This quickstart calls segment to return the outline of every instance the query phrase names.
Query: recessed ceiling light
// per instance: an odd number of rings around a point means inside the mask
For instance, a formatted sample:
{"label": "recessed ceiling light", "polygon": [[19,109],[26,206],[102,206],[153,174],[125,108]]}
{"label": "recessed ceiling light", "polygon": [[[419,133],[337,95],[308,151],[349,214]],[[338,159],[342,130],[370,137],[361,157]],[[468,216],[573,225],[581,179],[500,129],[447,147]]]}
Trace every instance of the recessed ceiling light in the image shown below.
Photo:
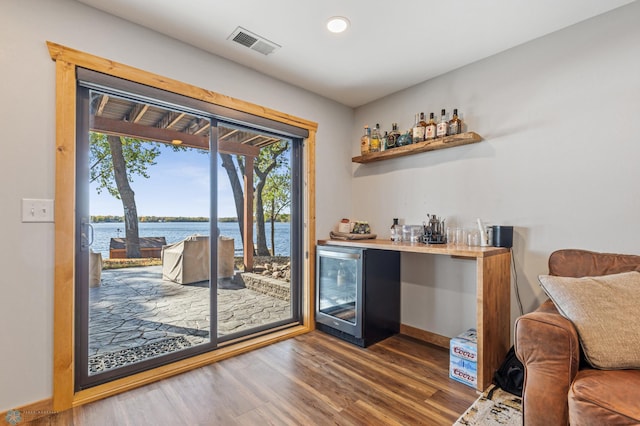
{"label": "recessed ceiling light", "polygon": [[343,32],[348,29],[350,23],[348,19],[344,17],[339,16],[335,16],[330,18],[327,22],[327,28],[330,32],[335,33],[339,33]]}

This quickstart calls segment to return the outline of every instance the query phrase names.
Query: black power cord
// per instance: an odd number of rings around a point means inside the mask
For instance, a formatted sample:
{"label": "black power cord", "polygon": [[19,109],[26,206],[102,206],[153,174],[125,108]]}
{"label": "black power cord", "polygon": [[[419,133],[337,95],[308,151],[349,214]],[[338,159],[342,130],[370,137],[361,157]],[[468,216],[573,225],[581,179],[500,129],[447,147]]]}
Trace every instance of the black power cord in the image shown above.
{"label": "black power cord", "polygon": [[524,315],[523,308],[519,292],[517,274],[515,262],[515,258],[513,250],[513,247],[510,248],[511,256],[511,261],[513,270],[514,278],[514,286],[517,302],[519,307],[519,311],[521,316]]}

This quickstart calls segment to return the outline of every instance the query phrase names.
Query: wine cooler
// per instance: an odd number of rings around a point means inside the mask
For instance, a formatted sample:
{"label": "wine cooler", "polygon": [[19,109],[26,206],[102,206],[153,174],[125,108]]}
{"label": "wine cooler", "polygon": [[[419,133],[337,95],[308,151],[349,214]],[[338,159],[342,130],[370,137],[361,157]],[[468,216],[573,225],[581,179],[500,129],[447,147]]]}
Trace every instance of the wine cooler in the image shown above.
{"label": "wine cooler", "polygon": [[393,251],[323,245],[316,248],[316,325],[318,329],[360,346],[365,347],[399,332],[400,318],[400,253]]}

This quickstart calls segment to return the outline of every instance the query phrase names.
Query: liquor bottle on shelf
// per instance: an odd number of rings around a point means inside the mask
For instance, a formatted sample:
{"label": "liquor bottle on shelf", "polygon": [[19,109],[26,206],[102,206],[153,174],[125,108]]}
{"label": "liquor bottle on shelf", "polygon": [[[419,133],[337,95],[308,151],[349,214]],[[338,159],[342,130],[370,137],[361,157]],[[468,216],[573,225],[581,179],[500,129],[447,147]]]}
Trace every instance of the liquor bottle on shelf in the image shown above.
{"label": "liquor bottle on shelf", "polygon": [[445,109],[441,109],[441,119],[439,123],[437,124],[436,135],[438,138],[447,136],[448,124],[446,117],[446,113]]}
{"label": "liquor bottle on shelf", "polygon": [[424,119],[424,112],[419,113],[421,114],[416,114],[416,120],[413,129],[412,141],[415,143],[421,142],[425,140],[425,129],[427,124]]}
{"label": "liquor bottle on shelf", "polygon": [[389,135],[387,131],[385,131],[383,136],[381,140],[381,144],[380,151],[385,151],[387,148],[388,139]]}
{"label": "liquor bottle on shelf", "polygon": [[448,133],[449,135],[453,135],[460,134],[462,131],[462,120],[459,119],[458,114],[458,110],[454,108],[452,119],[449,121],[448,126]]}
{"label": "liquor bottle on shelf", "polygon": [[434,114],[435,113],[431,112],[429,121],[427,124],[425,134],[425,140],[431,140],[436,138],[437,132],[437,125],[434,118]]}
{"label": "liquor bottle on shelf", "polygon": [[361,138],[361,154],[366,154],[370,152],[370,130],[367,124],[364,127],[364,133],[362,137]]}
{"label": "liquor bottle on shelf", "polygon": [[409,130],[404,133],[400,135],[396,141],[396,146],[400,147],[412,144],[412,130]]}
{"label": "liquor bottle on shelf", "polygon": [[397,123],[392,123],[392,129],[390,133],[388,135],[387,140],[386,149],[394,148],[400,135],[400,132],[398,131],[398,127]]}
{"label": "liquor bottle on shelf", "polygon": [[376,124],[371,133],[370,142],[370,152],[380,152],[381,148],[381,138],[379,124]]}

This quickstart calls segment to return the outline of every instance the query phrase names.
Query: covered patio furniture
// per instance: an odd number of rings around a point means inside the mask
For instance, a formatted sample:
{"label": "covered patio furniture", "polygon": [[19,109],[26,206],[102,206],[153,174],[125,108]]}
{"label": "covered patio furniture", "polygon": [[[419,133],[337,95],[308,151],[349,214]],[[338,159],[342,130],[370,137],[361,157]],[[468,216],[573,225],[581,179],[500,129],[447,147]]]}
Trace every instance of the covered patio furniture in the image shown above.
{"label": "covered patio furniture", "polygon": [[217,275],[217,279],[223,279],[232,278],[234,274],[234,239],[230,237],[220,236],[219,235],[217,243],[218,266]]}
{"label": "covered patio furniture", "polygon": [[102,254],[98,252],[94,252],[91,249],[89,260],[89,287],[92,288],[99,287],[101,282],[101,276],[103,265]]}
{"label": "covered patio furniture", "polygon": [[179,242],[169,245],[164,246],[161,253],[162,263],[162,273],[163,279],[172,281],[181,284],[188,284],[208,280],[210,273],[209,257],[210,259],[209,240],[208,236],[193,235]]}

